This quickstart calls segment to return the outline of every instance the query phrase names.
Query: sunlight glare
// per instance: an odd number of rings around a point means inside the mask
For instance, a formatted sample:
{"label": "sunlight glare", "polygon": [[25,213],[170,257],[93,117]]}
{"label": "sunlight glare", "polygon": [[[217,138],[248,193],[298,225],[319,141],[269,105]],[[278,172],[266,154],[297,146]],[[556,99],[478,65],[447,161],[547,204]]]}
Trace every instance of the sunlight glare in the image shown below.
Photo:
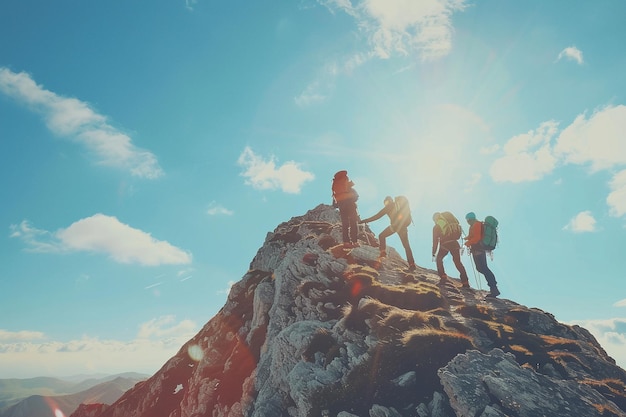
{"label": "sunlight glare", "polygon": [[199,362],[203,357],[203,352],[202,348],[198,345],[197,344],[193,344],[188,347],[188,354],[191,359],[197,362]]}

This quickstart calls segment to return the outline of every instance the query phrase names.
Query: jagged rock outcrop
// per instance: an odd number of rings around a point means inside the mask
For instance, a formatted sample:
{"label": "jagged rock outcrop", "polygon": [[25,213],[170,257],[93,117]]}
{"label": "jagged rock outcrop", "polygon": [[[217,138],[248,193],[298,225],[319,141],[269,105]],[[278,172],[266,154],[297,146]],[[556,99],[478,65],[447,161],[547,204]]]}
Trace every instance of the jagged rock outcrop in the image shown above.
{"label": "jagged rock outcrop", "polygon": [[457,356],[447,365],[438,372],[451,404],[457,415],[468,416],[498,416],[517,415],[521,417],[531,417],[542,416],[561,417],[621,414],[621,410],[588,385],[572,380],[555,379],[538,373],[531,369],[522,367],[516,362],[515,356],[496,348],[487,354],[471,351]]}
{"label": "jagged rock outcrop", "polygon": [[339,245],[341,230],[338,213],[329,206],[322,205],[277,227],[258,252],[244,277],[232,288],[225,306],[212,320],[150,379],[136,386],[96,417],[166,417],[237,416],[266,417],[307,416],[358,417],[560,416],[571,410],[571,416],[626,416],[626,372],[618,367],[586,329],[559,323],[550,314],[503,299],[485,301],[485,291],[461,288],[457,279],[438,287],[438,278],[432,270],[420,268],[411,273],[405,272],[406,264],[394,249],[380,262],[375,236],[365,227],[359,237],[362,246],[348,251]]}

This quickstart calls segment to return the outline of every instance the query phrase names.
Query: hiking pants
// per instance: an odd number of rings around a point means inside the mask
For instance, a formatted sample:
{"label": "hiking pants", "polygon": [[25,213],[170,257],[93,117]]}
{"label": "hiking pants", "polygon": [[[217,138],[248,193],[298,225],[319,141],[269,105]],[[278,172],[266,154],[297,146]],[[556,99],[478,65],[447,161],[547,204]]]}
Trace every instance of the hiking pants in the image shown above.
{"label": "hiking pants", "polygon": [[497,284],[496,279],[492,271],[488,268],[487,261],[487,256],[485,251],[481,251],[474,253],[473,251],[472,254],[476,267],[477,271],[485,276],[487,283],[490,288],[496,288]]}
{"label": "hiking pants", "polygon": [[436,260],[436,264],[438,275],[442,277],[446,276],[443,264],[443,258],[449,253],[451,253],[453,261],[460,275],[461,282],[468,283],[468,277],[464,266],[461,261],[460,251],[460,247],[459,242],[455,240],[456,241],[452,241],[441,243],[437,255]]}
{"label": "hiking pants", "polygon": [[396,233],[397,233],[400,239],[405,250],[407,261],[410,265],[414,265],[415,263],[412,251],[409,243],[408,234],[408,227],[403,227],[396,231],[395,232],[391,226],[389,226],[380,233],[379,237],[380,251],[386,251],[386,238]]}
{"label": "hiking pants", "polygon": [[358,216],[356,206],[353,202],[348,204],[339,206],[342,225],[342,231],[343,243],[357,243],[358,229]]}

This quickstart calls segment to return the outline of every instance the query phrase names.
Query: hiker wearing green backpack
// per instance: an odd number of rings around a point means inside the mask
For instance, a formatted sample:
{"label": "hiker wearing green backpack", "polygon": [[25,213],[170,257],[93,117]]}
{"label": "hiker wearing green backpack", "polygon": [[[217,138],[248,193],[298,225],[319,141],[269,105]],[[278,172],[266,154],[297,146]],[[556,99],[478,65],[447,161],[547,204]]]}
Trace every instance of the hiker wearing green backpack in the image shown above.
{"label": "hiker wearing green backpack", "polygon": [[433,236],[432,255],[433,259],[436,263],[437,271],[440,278],[440,284],[445,283],[448,277],[445,272],[443,262],[444,257],[451,253],[454,264],[460,275],[462,287],[467,288],[470,286],[466,270],[461,261],[461,247],[459,243],[461,236],[462,230],[458,220],[451,212],[437,212],[433,214],[433,220],[435,224],[433,227]]}
{"label": "hiker wearing green backpack", "polygon": [[397,196],[395,200],[390,196],[384,198],[384,207],[376,214],[359,222],[362,223],[368,223],[379,219],[385,215],[389,217],[391,221],[391,225],[386,228],[379,234],[380,250],[380,258],[386,257],[386,238],[397,232],[404,248],[409,266],[409,271],[414,271],[416,267],[413,255],[408,238],[408,227],[412,220],[408,200],[403,196]]}
{"label": "hiker wearing green backpack", "polygon": [[495,246],[495,239],[491,238],[491,232],[495,237],[495,229],[498,221],[490,216],[487,216],[495,221],[495,226],[490,221],[489,228],[494,228],[487,236],[488,240],[493,240],[493,242],[484,243],[485,231],[487,225],[482,222],[477,220],[475,213],[470,212],[466,214],[466,220],[470,226],[469,234],[465,238],[465,245],[469,247],[478,272],[484,275],[487,282],[490,288],[490,292],[486,297],[497,297],[500,293],[497,284],[495,276],[489,268],[487,264],[487,252],[492,250]]}

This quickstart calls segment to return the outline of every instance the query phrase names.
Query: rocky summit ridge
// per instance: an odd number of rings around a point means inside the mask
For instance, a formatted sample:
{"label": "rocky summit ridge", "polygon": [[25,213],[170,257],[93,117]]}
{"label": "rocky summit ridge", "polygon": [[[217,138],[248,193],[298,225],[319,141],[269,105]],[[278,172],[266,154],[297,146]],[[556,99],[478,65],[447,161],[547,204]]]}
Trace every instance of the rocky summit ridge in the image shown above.
{"label": "rocky summit ridge", "polygon": [[407,264],[391,247],[386,258],[379,262],[376,236],[365,225],[358,236],[362,246],[347,251],[341,244],[341,227],[337,210],[322,204],[302,216],[292,218],[269,233],[243,278],[232,287],[225,306],[151,378],[138,384],[110,406],[79,408],[72,417],[202,417],[207,416],[285,417],[289,416],[372,417],[571,417],[626,416],[626,374],[583,327],[560,324],[551,314],[504,299],[486,300],[484,291],[462,288],[455,278],[440,286],[435,271],[422,268],[406,273]]}

